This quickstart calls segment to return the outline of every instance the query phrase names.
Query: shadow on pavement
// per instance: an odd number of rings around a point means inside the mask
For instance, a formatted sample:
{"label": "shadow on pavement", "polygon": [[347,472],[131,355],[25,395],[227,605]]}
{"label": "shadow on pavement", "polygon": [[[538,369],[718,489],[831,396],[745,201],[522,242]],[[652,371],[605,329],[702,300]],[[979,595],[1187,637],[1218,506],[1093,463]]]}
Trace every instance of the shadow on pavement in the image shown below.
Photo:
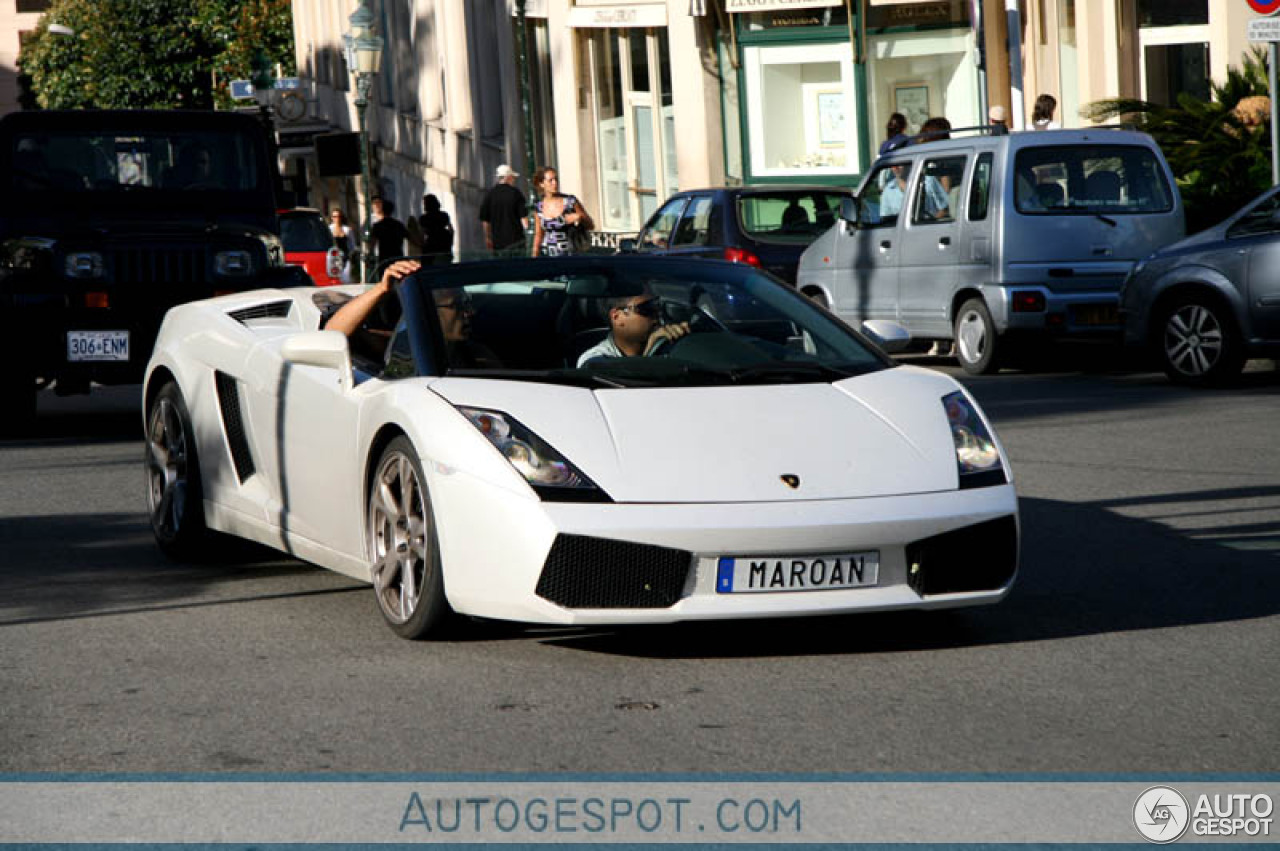
{"label": "shadow on pavement", "polygon": [[[709,622],[613,630],[540,638],[544,643],[589,652],[638,657],[682,659],[885,653],[1016,643],[1268,617],[1280,613],[1280,519],[1264,524],[1231,524],[1229,514],[1200,540],[1150,521],[1123,517],[1105,508],[1113,503],[1081,504],[1026,498],[1021,500],[1023,538],[1020,573],[1011,595],[998,605],[978,608],[741,622]],[[1216,500],[1280,496],[1279,486],[1213,493]],[[1173,503],[1204,498],[1204,494],[1174,494],[1161,498]],[[1241,549],[1240,542],[1260,549]]]}

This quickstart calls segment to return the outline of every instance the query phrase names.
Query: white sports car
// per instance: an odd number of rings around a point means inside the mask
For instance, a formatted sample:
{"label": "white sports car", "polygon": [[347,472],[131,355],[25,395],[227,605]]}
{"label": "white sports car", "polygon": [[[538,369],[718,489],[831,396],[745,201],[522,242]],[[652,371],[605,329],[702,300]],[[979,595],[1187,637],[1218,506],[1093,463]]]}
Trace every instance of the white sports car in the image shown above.
{"label": "white sports car", "polygon": [[321,327],[336,303],[364,287],[254,291],[186,304],[168,312],[147,370],[144,398],[150,516],[159,546],[179,558],[199,547],[210,529],[257,541],[372,584],[386,620],[399,635],[414,638],[438,631],[455,614],[553,624],[612,624],[957,606],[997,602],[1009,592],[1019,561],[1017,501],[1007,460],[979,406],[957,382],[936,372],[895,364],[874,342],[774,279],[748,266],[700,260],[589,256],[429,267],[403,280],[352,337]]}

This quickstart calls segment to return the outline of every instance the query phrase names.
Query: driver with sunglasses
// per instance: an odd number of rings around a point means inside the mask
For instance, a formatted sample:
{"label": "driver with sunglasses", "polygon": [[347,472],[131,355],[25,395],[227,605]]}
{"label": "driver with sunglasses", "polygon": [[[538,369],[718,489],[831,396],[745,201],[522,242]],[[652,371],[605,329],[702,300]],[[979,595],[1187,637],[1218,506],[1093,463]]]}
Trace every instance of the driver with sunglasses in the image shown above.
{"label": "driver with sunglasses", "polygon": [[607,310],[611,332],[601,342],[581,354],[576,363],[580,369],[590,361],[599,358],[651,356],[666,343],[673,342],[689,333],[689,323],[661,324],[661,308],[659,298],[648,290],[640,294],[616,298],[609,300]]}

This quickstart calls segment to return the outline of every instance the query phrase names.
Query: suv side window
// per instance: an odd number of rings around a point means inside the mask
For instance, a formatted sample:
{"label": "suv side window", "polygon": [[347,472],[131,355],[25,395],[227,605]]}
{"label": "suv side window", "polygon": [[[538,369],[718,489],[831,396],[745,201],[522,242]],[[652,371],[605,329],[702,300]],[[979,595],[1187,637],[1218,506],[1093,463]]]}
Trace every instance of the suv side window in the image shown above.
{"label": "suv side window", "polygon": [[677,228],[672,242],[672,246],[699,246],[712,244],[711,223],[713,218],[714,202],[710,196],[697,196],[691,200]]}
{"label": "suv side window", "polygon": [[876,169],[867,181],[861,196],[861,224],[870,227],[891,227],[896,225],[898,217],[905,203],[913,163],[910,160],[887,164]]}
{"label": "suv side window", "polygon": [[637,240],[637,248],[641,251],[666,249],[670,245],[672,233],[688,200],[682,197],[670,201],[656,212]]}
{"label": "suv side window", "polygon": [[968,207],[968,217],[970,221],[978,221],[985,220],[988,214],[993,163],[993,153],[987,152],[980,155],[975,165],[970,191]]}
{"label": "suv side window", "polygon": [[926,224],[951,222],[955,220],[967,157],[962,155],[927,159],[923,165],[923,174],[917,185],[912,217],[913,224]]}

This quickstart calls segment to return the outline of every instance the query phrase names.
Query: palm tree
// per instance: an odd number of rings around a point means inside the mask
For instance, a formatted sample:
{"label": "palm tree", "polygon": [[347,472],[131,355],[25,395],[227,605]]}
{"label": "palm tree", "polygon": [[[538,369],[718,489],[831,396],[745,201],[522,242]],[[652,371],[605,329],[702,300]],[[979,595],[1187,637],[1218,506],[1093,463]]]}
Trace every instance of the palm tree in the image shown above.
{"label": "palm tree", "polygon": [[1211,83],[1211,100],[1203,101],[1180,92],[1174,107],[1135,99],[1109,99],[1088,104],[1081,113],[1094,122],[1125,116],[1160,143],[1178,182],[1187,211],[1188,233],[1196,231],[1222,220],[1271,185],[1271,141],[1268,121],[1270,110],[1267,56],[1264,50],[1255,47],[1245,58],[1242,70],[1230,66],[1225,83]]}

